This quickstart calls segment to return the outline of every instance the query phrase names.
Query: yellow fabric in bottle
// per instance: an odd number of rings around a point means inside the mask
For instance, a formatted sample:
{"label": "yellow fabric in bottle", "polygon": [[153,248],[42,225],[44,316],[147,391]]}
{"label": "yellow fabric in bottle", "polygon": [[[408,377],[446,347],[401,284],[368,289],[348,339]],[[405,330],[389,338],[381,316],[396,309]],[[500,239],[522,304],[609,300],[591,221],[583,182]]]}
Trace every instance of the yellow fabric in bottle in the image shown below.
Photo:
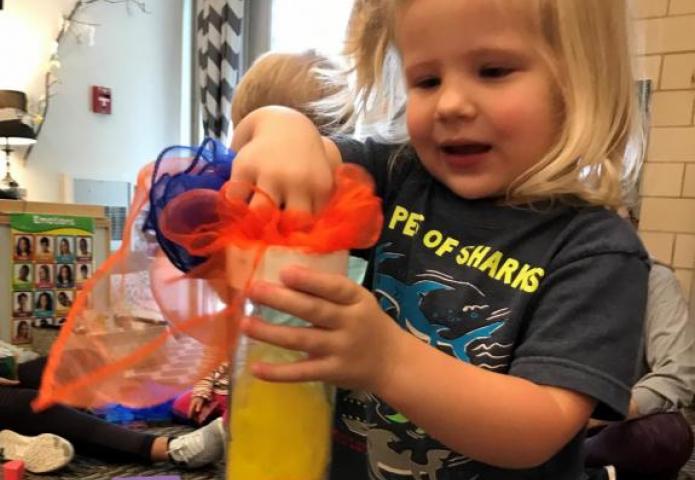
{"label": "yellow fabric in bottle", "polygon": [[300,360],[303,354],[260,343],[249,343],[245,364],[237,377],[232,395],[230,417],[230,443],[228,447],[227,480],[323,480],[328,465],[330,448],[330,431],[332,418],[332,399],[327,386],[319,382],[295,383],[270,383],[256,379],[246,367],[258,361],[271,362],[288,362]]}

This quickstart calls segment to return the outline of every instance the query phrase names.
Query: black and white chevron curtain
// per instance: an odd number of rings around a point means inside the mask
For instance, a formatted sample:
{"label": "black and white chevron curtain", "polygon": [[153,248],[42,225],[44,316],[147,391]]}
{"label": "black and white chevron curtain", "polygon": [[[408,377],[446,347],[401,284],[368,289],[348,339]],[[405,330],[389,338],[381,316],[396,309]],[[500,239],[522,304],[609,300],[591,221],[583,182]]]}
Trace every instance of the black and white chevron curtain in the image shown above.
{"label": "black and white chevron curtain", "polygon": [[231,104],[233,92],[240,76],[242,44],[242,27],[245,4],[248,0],[197,0],[197,50],[204,134],[217,139],[225,145],[229,145],[231,120]]}

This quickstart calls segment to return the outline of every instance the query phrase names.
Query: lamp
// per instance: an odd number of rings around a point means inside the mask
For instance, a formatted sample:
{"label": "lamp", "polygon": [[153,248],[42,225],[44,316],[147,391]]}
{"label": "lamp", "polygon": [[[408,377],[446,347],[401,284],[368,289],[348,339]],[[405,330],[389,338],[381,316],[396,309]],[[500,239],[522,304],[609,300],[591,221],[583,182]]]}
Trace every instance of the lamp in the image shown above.
{"label": "lamp", "polygon": [[27,104],[27,96],[22,92],[11,90],[0,90],[0,142],[6,155],[6,164],[7,168],[5,177],[0,182],[0,198],[19,199],[23,197],[24,191],[12,177],[10,171],[10,155],[12,151],[11,146],[27,146],[36,142],[34,129],[22,120],[26,116]]}

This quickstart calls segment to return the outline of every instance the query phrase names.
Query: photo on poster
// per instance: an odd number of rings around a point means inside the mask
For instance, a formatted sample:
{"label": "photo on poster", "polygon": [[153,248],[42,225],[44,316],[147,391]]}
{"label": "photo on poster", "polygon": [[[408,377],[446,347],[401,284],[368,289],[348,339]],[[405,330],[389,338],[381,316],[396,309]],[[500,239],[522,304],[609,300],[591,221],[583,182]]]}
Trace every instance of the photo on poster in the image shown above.
{"label": "photo on poster", "polygon": [[68,236],[58,236],[56,239],[56,254],[55,258],[57,263],[73,263],[75,259],[75,247],[74,243],[75,241],[74,237]]}
{"label": "photo on poster", "polygon": [[38,236],[36,241],[37,245],[36,250],[34,256],[35,260],[39,262],[45,262],[49,263],[53,262],[54,258],[54,237],[47,235]]}
{"label": "photo on poster", "polygon": [[35,264],[34,266],[35,270],[34,274],[35,284],[37,288],[53,288],[54,284],[54,264]]}
{"label": "photo on poster", "polygon": [[52,317],[54,313],[54,306],[55,304],[54,299],[53,292],[49,291],[35,291],[34,294],[34,316],[44,318],[48,317]]}
{"label": "photo on poster", "polygon": [[15,234],[13,240],[13,258],[17,261],[27,261],[33,259],[33,236],[28,234]]}
{"label": "photo on poster", "polygon": [[62,291],[58,291],[56,294],[57,303],[56,304],[56,311],[64,313],[68,311],[71,307],[74,301],[74,291],[70,290],[66,290]]}
{"label": "photo on poster", "polygon": [[58,264],[56,267],[56,279],[55,283],[57,288],[70,288],[74,287],[74,266],[71,264]]}
{"label": "photo on poster", "polygon": [[32,336],[31,335],[31,327],[29,319],[13,319],[12,338],[12,344],[24,344],[31,343]]}
{"label": "photo on poster", "polygon": [[33,281],[33,265],[26,263],[18,263],[13,265],[13,285],[15,289],[31,288]]}
{"label": "photo on poster", "polygon": [[92,257],[92,238],[85,236],[81,236],[77,238],[77,244],[76,259],[79,261],[91,261]]}
{"label": "photo on poster", "polygon": [[76,283],[78,287],[82,285],[85,281],[91,277],[92,264],[87,263],[81,263],[76,265],[77,275]]}
{"label": "photo on poster", "polygon": [[12,312],[14,317],[30,317],[33,311],[32,304],[32,292],[24,291],[18,292],[13,292],[13,308]]}
{"label": "photo on poster", "polygon": [[52,327],[53,323],[53,319],[49,317],[34,317],[32,322],[32,326],[35,328],[48,328]]}

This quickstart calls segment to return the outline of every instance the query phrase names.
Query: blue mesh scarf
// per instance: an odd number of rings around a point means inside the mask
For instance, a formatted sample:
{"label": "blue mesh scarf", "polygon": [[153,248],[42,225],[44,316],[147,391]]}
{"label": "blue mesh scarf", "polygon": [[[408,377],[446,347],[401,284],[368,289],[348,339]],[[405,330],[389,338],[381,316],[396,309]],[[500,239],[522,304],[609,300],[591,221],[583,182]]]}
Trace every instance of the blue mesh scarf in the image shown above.
{"label": "blue mesh scarf", "polygon": [[[230,177],[232,163],[235,153],[225,147],[218,141],[211,138],[206,138],[199,147],[173,146],[164,149],[157,158],[153,172],[150,193],[150,209],[146,220],[143,226],[143,231],[154,232],[160,246],[174,266],[180,270],[186,272],[205,261],[205,258],[190,255],[183,247],[167,239],[162,233],[159,227],[159,218],[166,205],[180,194],[193,189],[202,189],[219,190]],[[181,158],[189,158],[191,162],[176,169],[166,168],[167,162],[174,165],[181,163]]]}

